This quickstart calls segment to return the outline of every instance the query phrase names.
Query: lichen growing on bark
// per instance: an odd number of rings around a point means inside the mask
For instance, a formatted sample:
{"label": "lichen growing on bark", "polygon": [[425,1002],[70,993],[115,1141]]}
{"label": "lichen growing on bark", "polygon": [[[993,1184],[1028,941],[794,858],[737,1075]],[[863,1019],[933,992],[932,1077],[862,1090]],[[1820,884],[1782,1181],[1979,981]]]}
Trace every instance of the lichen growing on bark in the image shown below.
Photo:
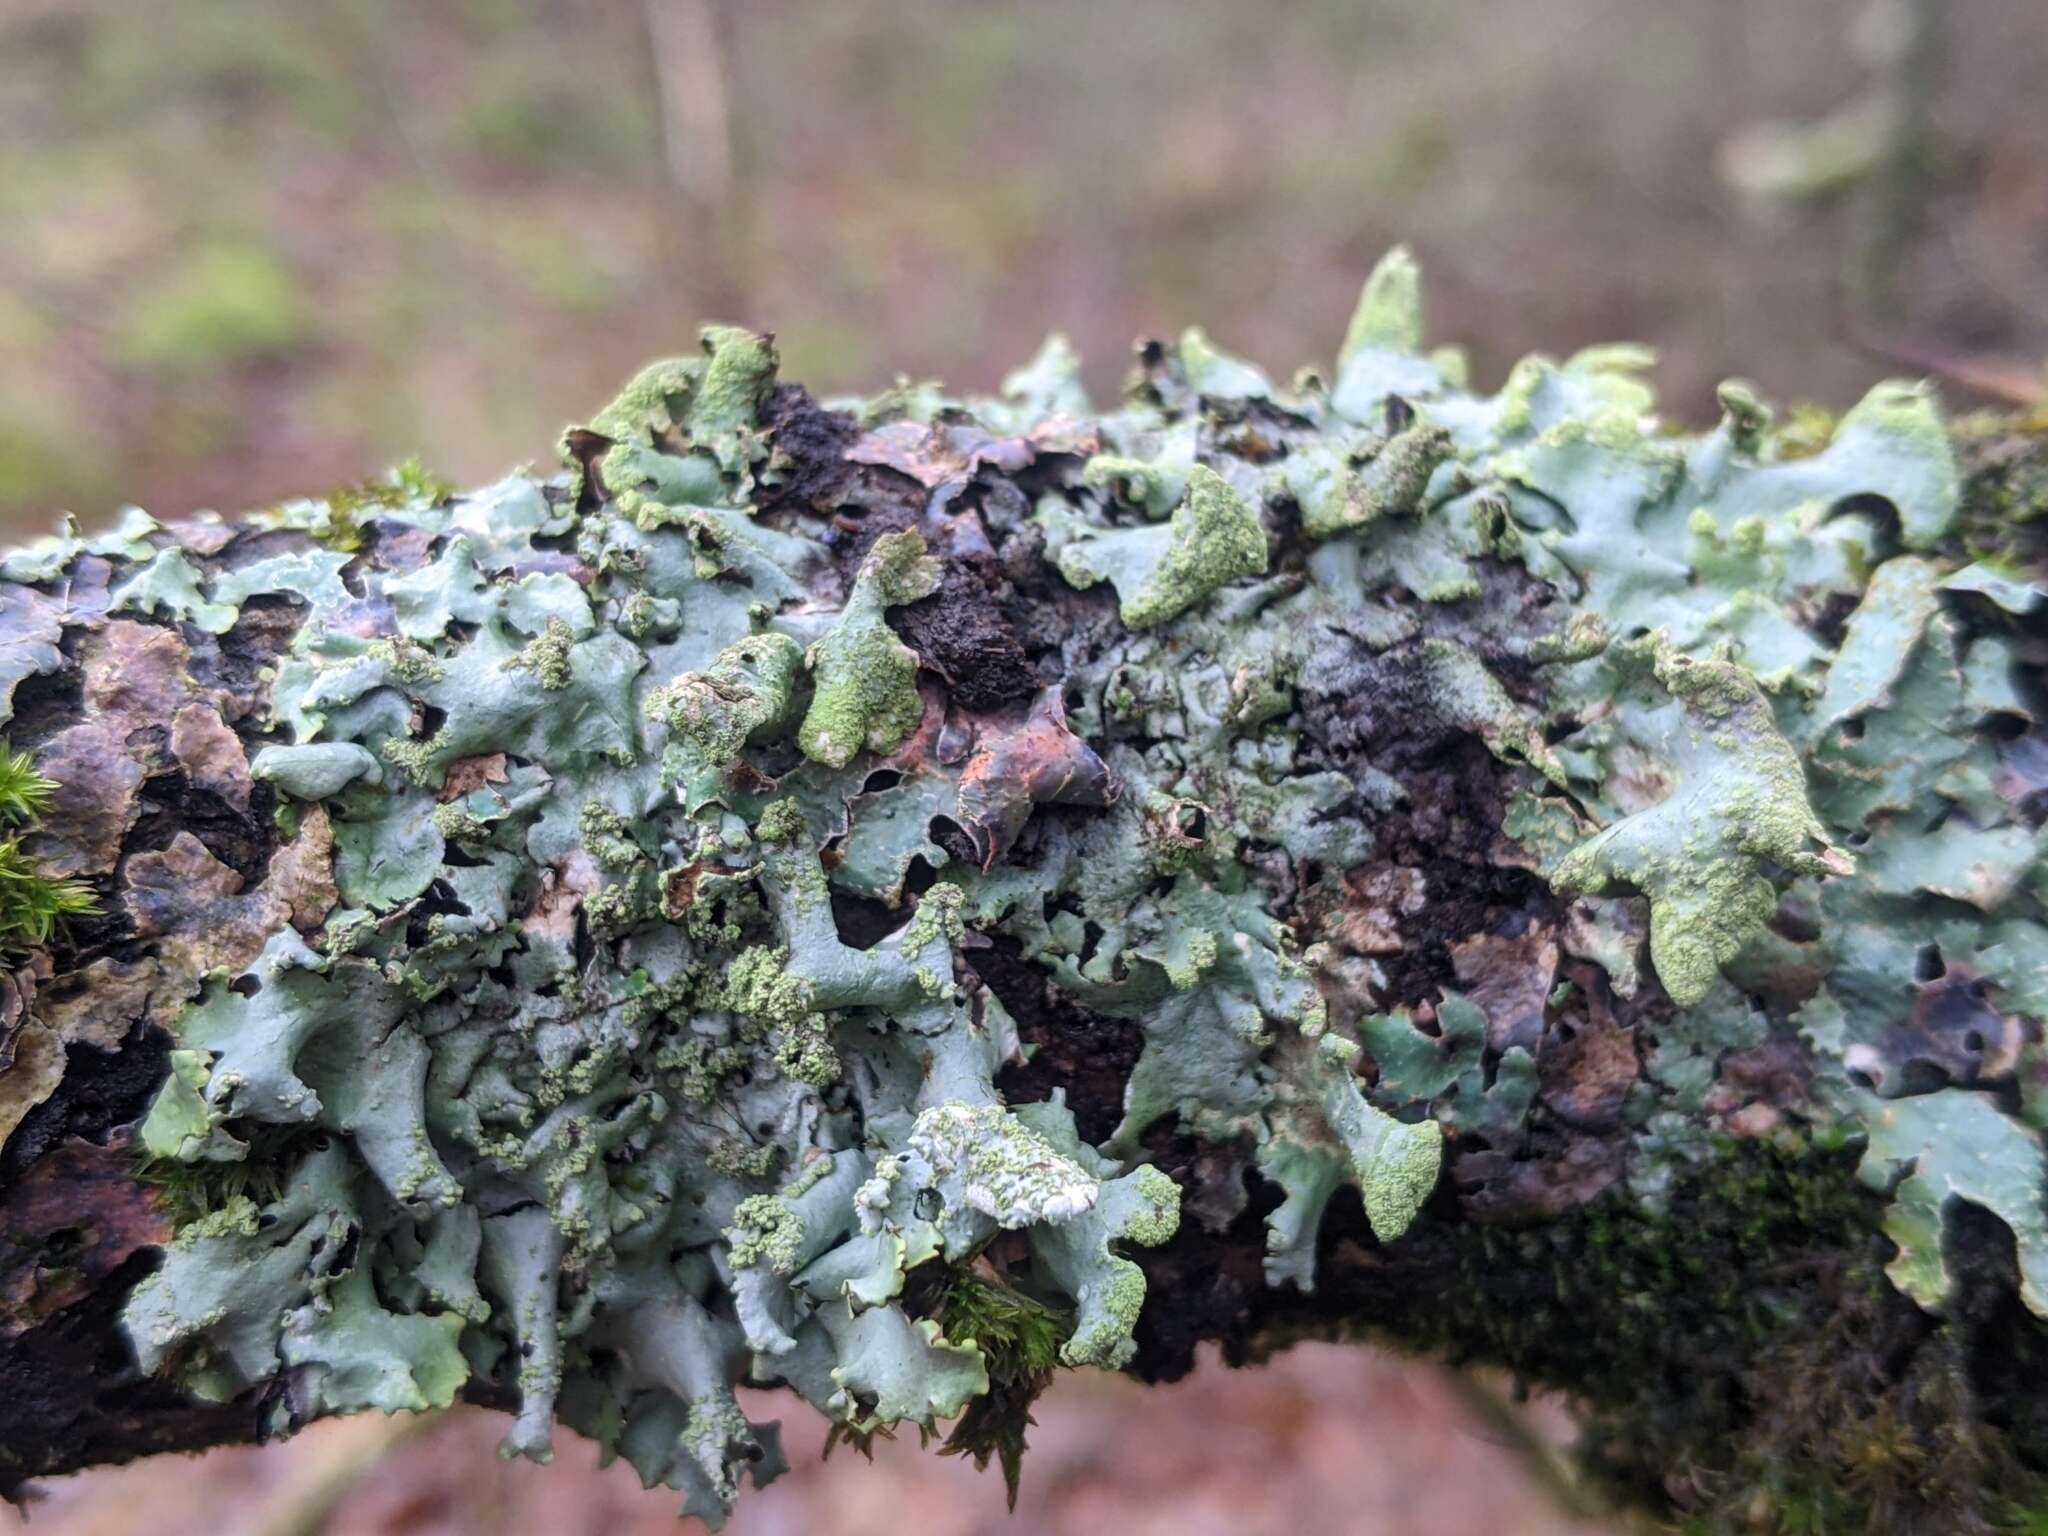
{"label": "lichen growing on bark", "polygon": [[[517,1408],[509,1448],[544,1457],[556,1419],[593,1436],[710,1521],[780,1465],[772,1429],[743,1419],[737,1385],[786,1384],[854,1437],[966,1415],[961,1446],[1014,1467],[1030,1396],[1054,1362],[1125,1367],[1171,1329],[1151,1285],[1249,1222],[1274,1316],[1418,1242],[1595,1212],[1669,1221],[1721,1147],[1746,1140],[1789,1159],[1857,1143],[1902,1290],[1935,1315],[1954,1306],[1943,1241],[1971,1201],[2018,1237],[2022,1303],[2039,1311],[2044,1218],[2039,1169],[2047,966],[2032,578],[1963,556],[1954,452],[1925,392],[1884,384],[1820,446],[1777,436],[1752,392],[1730,387],[1717,429],[1682,437],[1657,420],[1636,348],[1524,360],[1496,395],[1468,391],[1456,356],[1424,353],[1418,273],[1399,253],[1367,285],[1331,381],[1282,390],[1198,332],[1144,349],[1123,407],[1095,414],[1060,343],[983,401],[908,387],[840,414],[777,382],[770,339],[714,326],[698,355],[655,364],[563,443],[565,470],[454,495],[423,480],[223,523],[55,540],[1,564],[11,689],[72,665],[54,641],[77,629],[85,714],[36,741],[37,764],[84,808],[41,852],[120,897],[145,987],[176,1040],[141,1137],[156,1170],[187,1164],[201,1205],[124,1313],[141,1365],[205,1400],[255,1393],[272,1432],[319,1413],[443,1404],[465,1390]],[[240,806],[254,842],[133,843],[145,788],[170,777]],[[1458,1317],[1459,1339],[1499,1345],[1515,1328]],[[1534,1369],[1549,1344],[1525,1337],[1502,1357]]]}

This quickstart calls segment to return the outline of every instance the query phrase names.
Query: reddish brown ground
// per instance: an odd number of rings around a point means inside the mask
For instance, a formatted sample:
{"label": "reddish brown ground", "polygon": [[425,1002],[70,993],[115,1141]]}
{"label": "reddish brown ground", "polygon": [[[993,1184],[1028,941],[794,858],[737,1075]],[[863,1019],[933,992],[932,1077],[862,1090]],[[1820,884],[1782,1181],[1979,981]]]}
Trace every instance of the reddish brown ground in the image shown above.
{"label": "reddish brown ground", "polygon": [[[744,1492],[732,1536],[1039,1536],[1039,1532],[1118,1536],[1410,1536],[1594,1536],[1608,1528],[1561,1515],[1498,1434],[1479,1425],[1435,1368],[1340,1346],[1305,1346],[1265,1368],[1231,1373],[1212,1360],[1181,1384],[1151,1390],[1096,1373],[1065,1378],[1041,1404],[1016,1515],[1005,1515],[1001,1477],[918,1448],[914,1435],[879,1447],[872,1467],[843,1449],[821,1463],[822,1425],[809,1411],[763,1394],[752,1410],[781,1415],[794,1472],[767,1490]],[[664,1490],[646,1494],[624,1465],[598,1471],[591,1446],[564,1434],[552,1466],[499,1462],[492,1453],[505,1421],[479,1411],[460,1411],[382,1451],[331,1513],[324,1536],[673,1536],[677,1499]],[[105,1470],[51,1484],[30,1525],[0,1511],[0,1530],[53,1536],[305,1536],[306,1496],[331,1471],[383,1444],[390,1428],[375,1418],[318,1426],[288,1444]],[[1554,1434],[1563,1422],[1550,1410],[1535,1419]]]}

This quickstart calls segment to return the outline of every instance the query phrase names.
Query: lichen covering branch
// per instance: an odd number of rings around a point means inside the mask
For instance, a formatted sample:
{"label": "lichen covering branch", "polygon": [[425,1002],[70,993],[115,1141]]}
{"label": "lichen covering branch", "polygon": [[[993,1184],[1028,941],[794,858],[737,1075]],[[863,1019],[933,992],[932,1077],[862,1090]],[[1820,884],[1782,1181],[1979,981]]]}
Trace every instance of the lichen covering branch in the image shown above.
{"label": "lichen covering branch", "polygon": [[[1333,375],[1281,387],[1198,332],[1143,351],[1121,408],[1095,412],[1059,339],[986,400],[916,384],[830,410],[780,380],[771,338],[720,326],[563,438],[561,467],[459,495],[418,475],[246,517],[52,539],[5,558],[6,684],[59,811],[29,841],[53,877],[93,881],[109,914],[36,1015],[53,1039],[115,1041],[144,1012],[173,1037],[136,1149],[185,1215],[119,1314],[141,1370],[199,1401],[251,1403],[268,1433],[329,1413],[438,1407],[467,1392],[514,1408],[508,1449],[544,1459],[560,1420],[712,1520],[781,1467],[773,1426],[748,1422],[734,1389],[781,1383],[859,1440],[898,1424],[971,1427],[960,1447],[1014,1469],[1029,1397],[1052,1366],[1130,1363],[1157,1253],[1254,1221],[1273,1292],[1313,1293],[1333,1209],[1355,1200],[1370,1244],[1396,1250],[1421,1214],[1515,1224],[1608,1200],[1654,1212],[1727,1138],[1864,1147],[1902,1290],[1934,1314],[1952,1300],[1942,1238],[1959,1199],[1991,1211],[2015,1237],[2026,1307],[2048,1313],[2040,1074],[2019,1071],[2021,1018],[2048,1018],[2036,762],[2014,760],[2038,707],[2015,621],[2041,607],[2041,588],[1961,551],[1957,465],[1929,395],[1890,383],[1819,435],[1730,385],[1716,429],[1682,437],[1658,421],[1633,348],[1525,360],[1496,395],[1470,392],[1456,353],[1423,351],[1418,276],[1398,253],[1369,282]],[[1057,1052],[1132,1042],[1107,1091]]]}

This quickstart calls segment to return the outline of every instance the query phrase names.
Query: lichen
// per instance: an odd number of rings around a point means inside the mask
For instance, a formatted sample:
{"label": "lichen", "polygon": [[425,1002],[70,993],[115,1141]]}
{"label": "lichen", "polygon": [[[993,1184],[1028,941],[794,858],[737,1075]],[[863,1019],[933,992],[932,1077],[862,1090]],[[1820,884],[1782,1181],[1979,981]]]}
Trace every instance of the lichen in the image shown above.
{"label": "lichen", "polygon": [[937,566],[926,554],[923,539],[914,529],[878,538],[833,629],[813,644],[806,659],[815,679],[813,698],[798,730],[798,743],[805,755],[832,768],[843,768],[862,750],[890,752],[908,736],[923,712],[915,685],[918,657],[886,624],[885,610],[927,596],[938,584]]}
{"label": "lichen", "polygon": [[[532,672],[543,688],[553,692],[569,688],[571,680],[569,657],[573,636],[567,624],[561,618],[550,616],[541,635],[532,640],[523,650],[501,663],[502,670]],[[410,677],[393,670],[399,681],[430,682],[442,680],[437,672],[416,670]]]}
{"label": "lichen", "polygon": [[[0,563],[22,638],[10,683],[61,667],[56,585],[90,567],[108,607],[148,634],[229,635],[257,595],[284,594],[296,624],[241,732],[280,824],[332,833],[329,903],[269,923],[233,962],[195,964],[156,1008],[177,1039],[143,1143],[204,1205],[126,1313],[143,1367],[217,1401],[291,1372],[309,1412],[446,1402],[472,1374],[519,1410],[507,1447],[543,1457],[559,1417],[714,1519],[780,1458],[732,1395],[739,1383],[786,1385],[854,1438],[963,1415],[955,1447],[1014,1469],[1024,1407],[1054,1365],[1128,1366],[1155,1322],[1142,1255],[1228,1229],[1262,1184],[1267,1299],[1328,1294],[1331,1223],[1347,1220],[1342,1270],[1394,1274],[1412,1247],[1453,1242],[1551,1284],[1557,1258],[1502,1234],[1516,1221],[1575,1212],[1567,1237],[1664,1297],[1710,1286],[1673,1228],[1713,1147],[1746,1138],[1865,1148],[1855,1211],[1893,1234],[1892,1277],[1921,1307],[1954,1308],[1957,1195],[2012,1227],[2039,1311],[2046,930],[2036,828],[2043,745],[2022,623],[2040,604],[2008,549],[1976,562],[1959,547],[1955,456],[1928,396],[1886,385],[1823,434],[1729,388],[1718,427],[1687,437],[1658,421],[1639,348],[1524,360],[1491,396],[1424,344],[1418,272],[1399,252],[1368,283],[1333,374],[1285,389],[1196,330],[1146,351],[1122,409],[1092,415],[1062,344],[982,401],[912,384],[829,419],[777,380],[770,338],[714,326],[698,355],[654,365],[565,442],[562,473],[275,509],[259,560],[196,556],[145,515],[91,541],[69,535]],[[1555,1361],[1535,1318],[1471,1317],[1436,1295],[1378,1300],[1422,1337],[1513,1338],[1516,1363]],[[1109,1066],[1049,1097],[1043,1033],[1072,1019]],[[1619,1300],[1600,1307],[1616,1371],[1671,1367]],[[1162,1147],[1218,1172],[1187,1234]],[[146,918],[205,923],[166,853]],[[98,759],[60,736],[44,764]]]}
{"label": "lichen", "polygon": [[723,792],[723,775],[750,741],[788,725],[794,708],[803,661],[802,648],[786,635],[770,632],[741,639],[719,653],[711,666],[648,692],[644,706],[646,713],[666,726],[670,738],[663,757],[663,778],[674,784],[678,795],[692,810]]}
{"label": "lichen", "polygon": [[1067,579],[1084,588],[1106,578],[1117,586],[1123,622],[1132,629],[1149,629],[1180,615],[1228,583],[1266,570],[1268,558],[1267,540],[1255,506],[1209,467],[1198,465],[1187,474],[1185,491],[1165,525],[1103,534],[1067,544],[1060,556],[1060,569]]}
{"label": "lichen", "polygon": [[1705,1002],[1725,964],[1768,923],[1778,906],[1778,892],[1765,871],[1777,869],[1810,876],[1850,874],[1855,862],[1836,847],[1808,804],[1799,756],[1778,731],[1769,705],[1748,673],[1730,660],[1694,658],[1651,642],[1632,649],[1679,711],[1675,723],[1664,726],[1673,780],[1667,799],[1615,823],[1569,853],[1551,869],[1551,883],[1561,891],[1595,896],[1628,889],[1650,897],[1650,954],[1666,991],[1681,1008]]}
{"label": "lichen", "polygon": [[1270,473],[1271,483],[1299,506],[1303,530],[1313,537],[1322,538],[1366,527],[1385,516],[1411,513],[1422,506],[1431,478],[1452,453],[1451,436],[1438,426],[1414,425],[1383,441],[1339,442],[1291,456]]}

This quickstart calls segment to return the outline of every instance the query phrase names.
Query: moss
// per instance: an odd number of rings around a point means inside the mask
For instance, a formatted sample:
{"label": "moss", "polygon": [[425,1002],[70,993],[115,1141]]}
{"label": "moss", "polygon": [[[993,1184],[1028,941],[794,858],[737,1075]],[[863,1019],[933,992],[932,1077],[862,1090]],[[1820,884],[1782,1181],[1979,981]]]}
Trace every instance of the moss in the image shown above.
{"label": "moss", "polygon": [[[0,836],[0,956],[16,956],[48,945],[67,920],[98,911],[97,897],[90,886],[80,880],[52,875],[23,847],[20,832]],[[4,741],[0,741],[0,826],[31,827],[48,809],[57,785],[37,771],[29,754],[13,752]]]}
{"label": "moss", "polygon": [[1963,546],[1972,557],[2024,565],[2037,563],[2048,544],[2048,431],[1996,417],[1964,420],[1956,424],[1956,445],[1964,487]]}
{"label": "moss", "polygon": [[[1965,1323],[1934,1324],[1885,1282],[1884,1202],[1857,1185],[1854,1152],[1722,1141],[1702,1169],[1677,1179],[1661,1212],[1620,1191],[1531,1231],[1419,1221],[1407,1246],[1449,1245],[1448,1265],[1426,1296],[1409,1293],[1400,1269],[1324,1304],[1385,1340],[1459,1363],[1490,1364],[1553,1387],[1578,1405],[1589,1475],[1627,1503],[1653,1505],[1696,1530],[1795,1532],[1817,1510],[1840,1532],[1955,1531],[1989,1518],[2048,1472],[2048,1437],[2002,1430],[1992,1403],[1970,1402],[1961,1362],[1976,1346]],[[1263,1349],[1328,1327],[1296,1320],[1268,1327]],[[2048,1329],[2019,1324],[2028,1355],[2048,1349]]]}
{"label": "moss", "polygon": [[1046,1306],[990,1274],[965,1266],[953,1274],[932,1311],[948,1341],[979,1347],[987,1368],[990,1391],[976,1399],[955,1424],[942,1447],[942,1454],[971,1457],[979,1471],[994,1458],[1000,1463],[1011,1509],[1015,1509],[1032,1403],[1052,1379],[1073,1326],[1071,1314]]}
{"label": "moss", "polygon": [[179,1233],[192,1228],[200,1233],[240,1229],[242,1217],[225,1213],[260,1209],[276,1200],[283,1192],[286,1176],[305,1149],[306,1135],[301,1131],[269,1126],[243,1127],[250,1148],[247,1155],[235,1161],[180,1161],[172,1157],[144,1156],[136,1163],[136,1178],[161,1192]]}
{"label": "moss", "polygon": [[436,505],[450,498],[457,489],[452,483],[433,474],[416,455],[401,461],[379,476],[334,488],[325,498],[331,513],[354,518],[373,511]]}

